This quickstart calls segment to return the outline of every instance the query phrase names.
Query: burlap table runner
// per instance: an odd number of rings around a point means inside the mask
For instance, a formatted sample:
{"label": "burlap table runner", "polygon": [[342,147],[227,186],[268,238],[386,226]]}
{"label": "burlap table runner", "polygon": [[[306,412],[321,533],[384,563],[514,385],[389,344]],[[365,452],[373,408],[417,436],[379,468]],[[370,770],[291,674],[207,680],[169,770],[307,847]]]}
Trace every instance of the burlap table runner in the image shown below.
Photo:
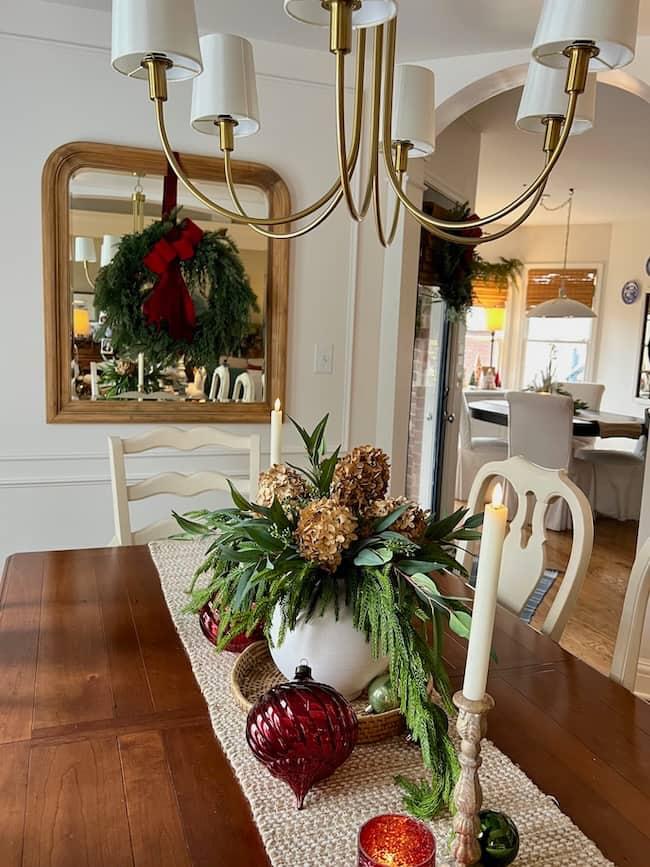
{"label": "burlap table runner", "polygon": [[[209,709],[213,727],[246,796],[273,867],[356,867],[356,837],[359,827],[371,816],[388,812],[403,812],[400,793],[392,780],[398,772],[418,779],[423,773],[419,750],[399,737],[378,744],[358,746],[344,765],[332,776],[310,792],[303,811],[296,811],[294,797],[287,785],[273,778],[250,752],[245,737],[245,714],[237,707],[230,693],[230,674],[236,655],[227,652],[217,655],[201,633],[196,617],[181,613],[188,600],[185,591],[206,547],[202,542],[154,542],[149,547],[159,573],[166,601]],[[483,747],[482,781],[485,807],[506,811],[515,821],[521,834],[521,848],[516,864],[522,867],[600,867],[611,865],[588,838],[504,755],[487,741]],[[447,843],[452,821],[446,816],[431,823],[439,848],[438,865],[448,864]]]}

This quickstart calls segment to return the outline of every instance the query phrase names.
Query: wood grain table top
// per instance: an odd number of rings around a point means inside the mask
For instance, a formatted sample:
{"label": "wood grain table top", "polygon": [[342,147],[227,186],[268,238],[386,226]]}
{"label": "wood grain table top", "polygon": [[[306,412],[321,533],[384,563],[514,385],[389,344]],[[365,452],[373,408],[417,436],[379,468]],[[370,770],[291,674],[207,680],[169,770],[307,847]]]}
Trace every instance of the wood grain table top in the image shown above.
{"label": "wood grain table top", "polygon": [[[0,598],[0,867],[266,867],[268,862],[245,798],[213,733],[205,704],[166,606],[155,569],[147,549],[135,547],[15,555],[7,561]],[[650,864],[650,707],[573,657],[505,611],[498,611],[494,646],[499,659],[488,686],[497,703],[489,719],[489,737],[546,792],[555,796],[566,814],[618,865]],[[454,684],[460,684],[464,662],[464,645],[450,635],[445,653]]]}

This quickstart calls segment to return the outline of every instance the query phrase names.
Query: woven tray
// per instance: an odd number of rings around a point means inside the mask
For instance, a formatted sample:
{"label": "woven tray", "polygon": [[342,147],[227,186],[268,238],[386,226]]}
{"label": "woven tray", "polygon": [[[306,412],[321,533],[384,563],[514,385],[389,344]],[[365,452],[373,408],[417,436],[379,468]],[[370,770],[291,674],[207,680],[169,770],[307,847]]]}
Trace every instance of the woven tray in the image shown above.
{"label": "woven tray", "polygon": [[[265,641],[260,641],[249,646],[238,656],[231,673],[231,689],[237,703],[245,712],[249,711],[255,701],[272,687],[287,680],[276,667]],[[377,714],[366,714],[367,701],[363,695],[351,703],[357,715],[359,724],[357,743],[365,744],[377,742],[401,734],[405,729],[404,718],[397,709]]]}

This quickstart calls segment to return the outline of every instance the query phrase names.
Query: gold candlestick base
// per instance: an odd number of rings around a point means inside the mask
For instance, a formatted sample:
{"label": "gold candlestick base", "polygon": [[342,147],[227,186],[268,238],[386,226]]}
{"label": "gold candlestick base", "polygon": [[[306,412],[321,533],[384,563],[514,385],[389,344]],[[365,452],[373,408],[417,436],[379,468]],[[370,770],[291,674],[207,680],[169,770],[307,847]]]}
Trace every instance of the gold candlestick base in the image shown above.
{"label": "gold candlestick base", "polygon": [[464,867],[476,864],[480,861],[481,851],[478,839],[480,828],[479,814],[482,804],[482,791],[478,774],[482,761],[480,753],[482,739],[487,731],[487,714],[494,706],[494,700],[487,693],[481,701],[473,701],[466,699],[462,692],[457,692],[452,700],[458,709],[457,730],[461,738],[461,746],[459,758],[461,769],[460,776],[454,792],[454,798],[457,810],[453,823],[454,837],[451,847],[454,867]]}

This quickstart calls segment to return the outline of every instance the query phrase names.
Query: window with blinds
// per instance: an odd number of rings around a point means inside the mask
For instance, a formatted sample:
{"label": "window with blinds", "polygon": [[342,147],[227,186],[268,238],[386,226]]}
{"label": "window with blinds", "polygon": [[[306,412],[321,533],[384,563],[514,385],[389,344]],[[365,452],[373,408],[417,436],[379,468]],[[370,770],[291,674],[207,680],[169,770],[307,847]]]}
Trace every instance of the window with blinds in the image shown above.
{"label": "window with blinds", "polygon": [[527,309],[549,300],[557,298],[563,280],[566,288],[567,296],[588,306],[592,307],[596,286],[597,273],[595,269],[583,268],[574,268],[565,270],[532,269],[528,270],[528,278],[526,294],[526,305]]}
{"label": "window with blinds", "polygon": [[475,279],[472,282],[473,298],[473,306],[485,308],[505,308],[508,297],[508,280],[497,281],[493,280]]}

